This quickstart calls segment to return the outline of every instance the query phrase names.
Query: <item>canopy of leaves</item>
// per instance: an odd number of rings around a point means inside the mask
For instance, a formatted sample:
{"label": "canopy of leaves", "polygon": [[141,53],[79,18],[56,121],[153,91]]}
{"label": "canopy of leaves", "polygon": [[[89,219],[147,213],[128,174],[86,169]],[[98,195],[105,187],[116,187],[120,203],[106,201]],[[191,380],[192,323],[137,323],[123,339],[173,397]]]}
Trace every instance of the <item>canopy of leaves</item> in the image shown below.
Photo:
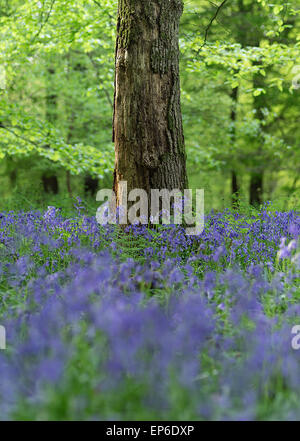
{"label": "canopy of leaves", "polygon": [[[299,174],[299,126],[298,122],[299,92],[295,86],[300,60],[299,10],[295,1],[289,2],[258,0],[234,0],[216,4],[205,0],[186,1],[180,36],[183,115],[189,164],[199,169],[232,169],[238,165],[250,171],[258,162],[274,169],[285,168],[295,175]],[[112,172],[114,155],[111,139],[111,126],[113,106],[115,32],[118,0],[0,0],[0,61],[1,65],[0,144],[0,157],[29,157],[36,154],[58,164],[75,175],[87,172],[100,177]],[[238,99],[232,99],[232,90],[238,90]],[[236,111],[236,119],[231,118],[233,106]]]}

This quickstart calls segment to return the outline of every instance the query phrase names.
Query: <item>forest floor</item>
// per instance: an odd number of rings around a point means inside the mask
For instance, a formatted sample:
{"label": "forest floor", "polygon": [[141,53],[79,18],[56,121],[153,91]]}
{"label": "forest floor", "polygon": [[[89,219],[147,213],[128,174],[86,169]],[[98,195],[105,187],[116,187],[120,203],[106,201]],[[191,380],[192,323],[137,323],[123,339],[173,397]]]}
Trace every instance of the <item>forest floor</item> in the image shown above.
{"label": "forest floor", "polygon": [[79,203],[76,215],[66,218],[58,208],[50,207],[46,212],[32,211],[25,212],[7,211],[0,214],[0,325],[6,332],[6,350],[0,350],[0,373],[1,419],[50,420],[202,420],[237,420],[300,419],[300,327],[300,298],[299,279],[300,257],[299,249],[300,215],[296,212],[273,212],[269,205],[248,216],[227,210],[206,216],[204,232],[199,236],[186,236],[184,229],[178,226],[161,226],[155,230],[131,227],[125,233],[112,226],[100,228],[95,218],[87,215]]}

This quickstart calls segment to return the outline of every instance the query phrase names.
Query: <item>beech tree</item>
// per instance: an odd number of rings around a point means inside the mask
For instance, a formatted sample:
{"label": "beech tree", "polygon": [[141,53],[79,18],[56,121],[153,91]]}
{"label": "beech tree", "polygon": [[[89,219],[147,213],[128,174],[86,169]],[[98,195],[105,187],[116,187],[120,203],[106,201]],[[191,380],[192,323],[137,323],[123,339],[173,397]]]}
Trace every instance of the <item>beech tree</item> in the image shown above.
{"label": "beech tree", "polygon": [[114,189],[119,203],[118,182],[126,180],[129,191],[134,188],[145,189],[149,195],[151,189],[177,189],[182,190],[187,187],[186,160],[180,99],[179,54],[179,24],[183,9],[183,0],[119,0],[118,13],[115,70],[115,86],[113,132],[115,147]]}

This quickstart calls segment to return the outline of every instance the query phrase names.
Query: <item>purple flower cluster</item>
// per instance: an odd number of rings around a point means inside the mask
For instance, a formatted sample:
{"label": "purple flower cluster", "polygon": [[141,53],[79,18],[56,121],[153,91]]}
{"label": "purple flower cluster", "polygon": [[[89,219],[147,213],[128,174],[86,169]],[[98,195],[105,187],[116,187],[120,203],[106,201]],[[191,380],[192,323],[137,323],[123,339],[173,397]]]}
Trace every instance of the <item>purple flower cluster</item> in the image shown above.
{"label": "purple flower cluster", "polygon": [[295,212],[272,214],[263,210],[256,218],[248,219],[228,212],[207,216],[205,232],[199,237],[185,236],[183,228],[169,226],[154,231],[134,226],[126,235],[113,228],[100,228],[94,219],[83,215],[66,220],[57,208],[49,207],[46,213],[4,213],[0,220],[1,284],[0,324],[7,329],[7,349],[0,352],[0,418],[5,419],[23,418],[32,419],[186,419],[300,419],[300,352],[291,347],[291,328],[300,323],[299,261],[297,251],[300,228],[300,217]]}

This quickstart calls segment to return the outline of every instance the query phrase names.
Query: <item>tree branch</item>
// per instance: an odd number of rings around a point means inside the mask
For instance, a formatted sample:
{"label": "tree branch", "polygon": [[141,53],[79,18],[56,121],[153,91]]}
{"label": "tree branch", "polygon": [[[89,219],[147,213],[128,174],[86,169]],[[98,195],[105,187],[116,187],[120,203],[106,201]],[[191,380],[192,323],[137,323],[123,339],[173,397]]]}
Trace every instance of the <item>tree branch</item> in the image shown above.
{"label": "tree branch", "polygon": [[207,28],[206,29],[205,34],[204,41],[200,48],[200,50],[206,45],[208,37],[209,32],[211,27],[213,23],[217,18],[219,13],[223,7],[227,2],[229,0],[223,0],[221,4],[218,6],[216,11],[214,15],[210,21]]}
{"label": "tree branch", "polygon": [[52,0],[51,3],[50,8],[47,14],[45,19],[41,24],[39,29],[35,36],[32,38],[31,43],[32,44],[34,43],[39,36],[42,30],[47,23],[49,19],[53,9],[54,5],[54,4],[56,0]]}

